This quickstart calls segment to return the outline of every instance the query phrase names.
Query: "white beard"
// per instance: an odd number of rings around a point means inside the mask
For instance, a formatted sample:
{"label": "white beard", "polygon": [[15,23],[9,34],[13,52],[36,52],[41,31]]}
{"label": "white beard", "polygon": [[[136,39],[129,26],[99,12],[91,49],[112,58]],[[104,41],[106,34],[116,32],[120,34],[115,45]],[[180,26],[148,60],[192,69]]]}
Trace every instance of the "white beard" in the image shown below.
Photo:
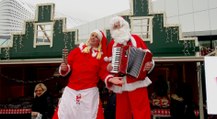
{"label": "white beard", "polygon": [[111,31],[111,35],[115,42],[116,43],[122,44],[126,44],[130,39],[131,35],[129,31],[130,30],[124,27],[121,27],[123,28],[112,30]]}

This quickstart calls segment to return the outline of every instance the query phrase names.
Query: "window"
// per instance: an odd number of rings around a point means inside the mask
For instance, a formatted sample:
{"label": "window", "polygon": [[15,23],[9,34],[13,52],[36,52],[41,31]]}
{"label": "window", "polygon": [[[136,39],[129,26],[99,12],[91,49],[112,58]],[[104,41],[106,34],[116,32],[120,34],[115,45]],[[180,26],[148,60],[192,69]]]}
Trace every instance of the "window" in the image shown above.
{"label": "window", "polygon": [[152,27],[152,18],[154,17],[132,17],[130,18],[131,20],[131,33],[139,35],[144,41],[149,41],[151,43],[153,42]]}
{"label": "window", "polygon": [[35,30],[34,37],[35,35],[34,40],[34,48],[37,46],[45,45],[49,45],[51,48],[53,44],[53,23],[36,23],[35,26]]}
{"label": "window", "polygon": [[208,39],[200,41],[199,40],[200,51],[200,55],[203,56],[217,56],[217,40],[213,39]]}

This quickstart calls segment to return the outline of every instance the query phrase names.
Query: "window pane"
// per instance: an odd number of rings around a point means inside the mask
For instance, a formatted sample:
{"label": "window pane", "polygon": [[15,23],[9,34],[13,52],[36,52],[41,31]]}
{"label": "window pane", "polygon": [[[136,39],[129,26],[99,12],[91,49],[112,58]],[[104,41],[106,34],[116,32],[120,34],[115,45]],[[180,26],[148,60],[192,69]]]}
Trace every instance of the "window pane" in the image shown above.
{"label": "window pane", "polygon": [[38,37],[42,37],[43,36],[43,32],[41,31],[38,32]]}
{"label": "window pane", "polygon": [[50,24],[39,24],[37,25],[36,40],[35,38],[36,42],[36,45],[51,45],[52,41],[53,25],[49,23]]}
{"label": "window pane", "polygon": [[39,43],[43,42],[43,37],[37,37],[37,41],[35,42]]}
{"label": "window pane", "polygon": [[46,24],[45,29],[50,31],[51,29],[52,31],[52,26],[51,25],[47,25]]}
{"label": "window pane", "polygon": [[45,30],[45,26],[43,25],[38,25],[39,29],[38,27],[38,31],[42,31]]}
{"label": "window pane", "polygon": [[47,36],[49,36],[49,38],[52,34],[52,32],[50,31],[46,31]]}
{"label": "window pane", "polygon": [[144,41],[151,41],[151,34],[149,33],[152,26],[150,25],[152,25],[150,19],[151,18],[146,18],[142,17],[144,18],[133,18],[132,21],[131,20],[133,26],[132,27],[132,33],[134,33],[138,35],[142,38],[143,38]]}
{"label": "window pane", "polygon": [[139,27],[134,27],[133,30],[133,32],[141,32],[141,28]]}
{"label": "window pane", "polygon": [[135,19],[135,21],[134,19],[132,23],[135,25],[141,24],[140,23],[140,21]]}

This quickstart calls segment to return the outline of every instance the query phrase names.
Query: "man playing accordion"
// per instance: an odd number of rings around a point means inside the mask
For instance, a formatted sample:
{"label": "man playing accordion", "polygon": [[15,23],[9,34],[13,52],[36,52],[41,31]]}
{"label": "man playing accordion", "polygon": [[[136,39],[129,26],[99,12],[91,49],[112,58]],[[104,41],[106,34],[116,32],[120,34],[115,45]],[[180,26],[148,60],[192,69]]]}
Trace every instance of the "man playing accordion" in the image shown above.
{"label": "man playing accordion", "polygon": [[[140,49],[145,52],[146,50],[149,54],[150,52],[148,48],[144,42],[138,35],[132,34],[131,35],[130,30],[128,22],[121,17],[117,16],[113,18],[112,17],[111,23],[110,30],[112,38],[108,46],[108,56],[106,60],[110,62],[107,67],[108,72],[109,71],[116,76],[118,75],[122,77],[119,79],[117,78],[113,78],[109,79],[106,82],[107,87],[111,90],[116,93],[116,119],[133,119],[146,119],[151,119],[151,113],[149,101],[148,96],[147,86],[151,84],[151,80],[146,76],[143,78],[134,77],[128,74],[120,75],[119,74],[121,73],[114,74],[116,73],[112,73],[115,67],[112,63],[112,61],[114,57],[114,49],[117,47],[122,47],[126,46],[133,47],[139,49]],[[149,57],[150,61],[148,61],[144,64],[143,71],[147,71],[148,73],[152,70],[154,66],[154,61],[153,63],[152,57]],[[115,85],[118,80],[121,80],[123,83],[119,85]]]}

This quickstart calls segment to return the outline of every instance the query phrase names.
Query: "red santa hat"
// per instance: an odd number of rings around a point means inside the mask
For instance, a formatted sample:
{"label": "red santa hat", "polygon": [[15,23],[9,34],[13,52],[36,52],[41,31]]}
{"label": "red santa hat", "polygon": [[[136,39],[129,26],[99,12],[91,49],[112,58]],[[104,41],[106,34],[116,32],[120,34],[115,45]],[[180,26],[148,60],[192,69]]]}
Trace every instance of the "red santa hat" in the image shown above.
{"label": "red santa hat", "polygon": [[112,18],[110,22],[110,30],[113,30],[114,29],[114,25],[118,22],[119,22],[121,27],[126,27],[124,28],[129,29],[129,24],[123,17],[119,16],[116,16]]}
{"label": "red santa hat", "polygon": [[103,32],[102,32],[98,29],[96,29],[94,30],[89,34],[91,35],[93,33],[97,33],[97,36],[101,42],[103,36]]}
{"label": "red santa hat", "polygon": [[101,31],[100,31],[102,35],[101,44],[101,48],[104,55],[105,56],[107,52],[107,38],[106,38],[104,33]]}
{"label": "red santa hat", "polygon": [[99,59],[103,56],[101,55],[105,56],[106,55],[107,43],[107,39],[104,34],[103,31],[102,31],[98,29],[94,30],[90,33],[92,34],[93,33],[97,33],[97,37],[99,38],[100,42],[98,49],[98,53],[99,52],[96,57]]}
{"label": "red santa hat", "polygon": [[116,45],[118,42],[118,44],[122,44],[126,45],[126,43],[130,40],[131,36],[130,31],[129,24],[123,17],[119,16],[116,16],[112,18],[110,22],[110,30],[111,36],[114,40]]}

